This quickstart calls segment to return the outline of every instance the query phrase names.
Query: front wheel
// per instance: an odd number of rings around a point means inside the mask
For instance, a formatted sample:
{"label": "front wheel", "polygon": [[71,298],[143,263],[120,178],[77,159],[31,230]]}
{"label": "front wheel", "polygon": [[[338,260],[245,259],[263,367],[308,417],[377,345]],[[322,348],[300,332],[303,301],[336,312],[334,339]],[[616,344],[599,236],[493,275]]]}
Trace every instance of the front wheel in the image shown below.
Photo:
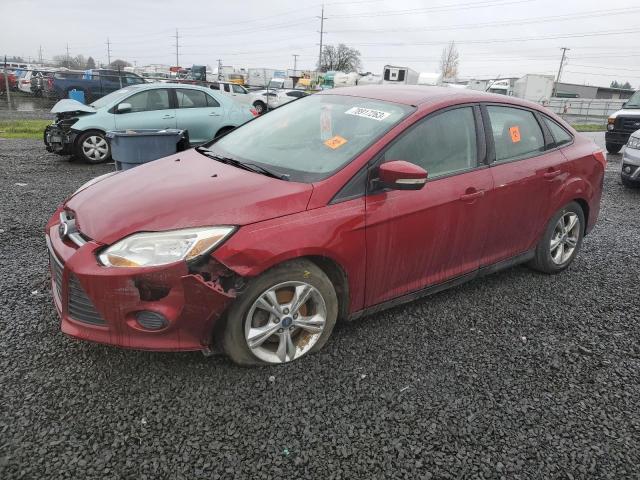
{"label": "front wheel", "polygon": [[541,240],[536,248],[535,257],[530,263],[531,267],[542,272],[551,274],[563,271],[572,263],[581,246],[585,227],[585,219],[581,206],[575,202],[571,202],[557,212],[550,221]]}
{"label": "front wheel", "polygon": [[293,361],[322,348],[330,336],[336,321],[338,312],[338,302],[334,287],[325,273],[313,263],[303,260],[295,260],[273,268],[251,282],[229,311],[223,341],[225,353],[236,363],[242,365],[280,364]]}
{"label": "front wheel", "polygon": [[613,154],[618,154],[622,147],[622,145],[615,144],[607,142],[606,145],[606,149],[608,153]]}
{"label": "front wheel", "polygon": [[98,131],[88,131],[79,136],[76,143],[76,155],[87,163],[94,164],[102,163],[106,161],[110,158],[110,150],[109,145],[103,133]]}

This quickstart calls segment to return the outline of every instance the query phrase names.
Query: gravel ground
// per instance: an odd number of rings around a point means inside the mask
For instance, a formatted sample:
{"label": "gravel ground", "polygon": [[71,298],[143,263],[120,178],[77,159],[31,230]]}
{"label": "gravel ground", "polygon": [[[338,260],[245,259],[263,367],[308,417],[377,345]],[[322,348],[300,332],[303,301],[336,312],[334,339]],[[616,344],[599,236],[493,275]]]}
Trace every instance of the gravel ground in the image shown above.
{"label": "gravel ground", "polygon": [[640,192],[623,189],[617,175],[621,156],[611,156],[600,222],[570,270],[551,278],[517,267],[408,305],[339,326],[324,351],[285,367],[239,369],[223,357],[206,358],[199,353],[169,354],[127,351],[75,341],[62,335],[50,297],[43,227],[56,204],[83,182],[113,167],[76,164],[46,153],[38,141],[0,140],[0,379],[0,478],[129,478],[133,479],[300,478],[496,478],[515,479],[640,478],[640,309],[638,304]]}

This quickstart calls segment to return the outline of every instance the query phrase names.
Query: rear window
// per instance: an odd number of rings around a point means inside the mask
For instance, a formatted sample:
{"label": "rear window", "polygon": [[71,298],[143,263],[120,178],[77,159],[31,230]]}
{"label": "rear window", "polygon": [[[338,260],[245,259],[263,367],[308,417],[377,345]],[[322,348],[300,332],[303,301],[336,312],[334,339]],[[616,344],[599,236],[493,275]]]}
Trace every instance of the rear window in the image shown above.
{"label": "rear window", "polygon": [[561,146],[571,142],[573,139],[571,135],[563,128],[554,121],[549,118],[545,116],[543,118],[545,123],[551,132],[554,139],[554,146]]}

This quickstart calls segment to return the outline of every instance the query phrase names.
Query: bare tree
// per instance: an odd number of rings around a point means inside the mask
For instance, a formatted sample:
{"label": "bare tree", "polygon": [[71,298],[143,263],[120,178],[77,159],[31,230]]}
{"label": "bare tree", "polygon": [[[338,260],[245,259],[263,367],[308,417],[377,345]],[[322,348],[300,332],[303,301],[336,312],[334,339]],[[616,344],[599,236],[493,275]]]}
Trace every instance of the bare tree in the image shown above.
{"label": "bare tree", "polygon": [[341,43],[337,46],[328,45],[324,46],[321,57],[321,63],[319,66],[319,71],[337,71],[350,72],[359,70],[361,66],[360,52]]}
{"label": "bare tree", "polygon": [[453,79],[457,77],[458,73],[459,59],[459,55],[454,41],[451,41],[448,46],[443,49],[440,62],[440,70],[442,74],[443,79]]}
{"label": "bare tree", "polygon": [[124,69],[124,67],[129,67],[132,65],[128,62],[120,59],[115,60],[109,64],[109,68],[116,69]]}

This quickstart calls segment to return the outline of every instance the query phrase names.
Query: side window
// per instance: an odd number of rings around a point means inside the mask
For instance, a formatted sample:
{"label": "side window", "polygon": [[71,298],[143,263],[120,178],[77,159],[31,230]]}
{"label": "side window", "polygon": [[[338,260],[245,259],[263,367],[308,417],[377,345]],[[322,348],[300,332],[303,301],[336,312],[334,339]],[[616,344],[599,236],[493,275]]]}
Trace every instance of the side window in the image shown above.
{"label": "side window", "polygon": [[209,107],[220,107],[220,106],[219,102],[210,95],[206,95],[207,105]]}
{"label": "side window", "polygon": [[239,94],[243,94],[245,93],[244,89],[240,86],[235,84],[232,85],[233,91],[233,92]]}
{"label": "side window", "polygon": [[126,74],[124,79],[127,85],[133,85],[137,84],[144,83],[144,80],[134,75],[128,74]]}
{"label": "side window", "polygon": [[494,141],[496,154],[496,162],[505,162],[531,156],[543,151],[545,147],[543,132],[533,113],[529,111],[517,108],[497,106],[487,106]]}
{"label": "side window", "polygon": [[305,95],[303,94],[305,93],[298,91],[290,91],[292,92],[288,92],[286,95],[291,97],[300,98]]}
{"label": "side window", "polygon": [[177,89],[176,92],[178,103],[178,108],[200,108],[207,107],[207,96],[204,92],[199,90],[183,89]]}
{"label": "side window", "polygon": [[152,89],[135,94],[123,101],[122,103],[128,103],[132,105],[131,112],[140,112],[157,110],[170,109],[169,92],[165,89]]}
{"label": "side window", "polygon": [[463,107],[446,111],[427,118],[411,129],[398,140],[385,152],[383,161],[402,160],[410,162],[423,168],[428,172],[429,178],[433,178],[473,168],[477,165],[477,145],[475,119],[472,107]]}
{"label": "side window", "polygon": [[547,117],[543,116],[543,120],[551,132],[555,142],[553,146],[560,146],[571,142],[573,138],[568,132],[554,121]]}

